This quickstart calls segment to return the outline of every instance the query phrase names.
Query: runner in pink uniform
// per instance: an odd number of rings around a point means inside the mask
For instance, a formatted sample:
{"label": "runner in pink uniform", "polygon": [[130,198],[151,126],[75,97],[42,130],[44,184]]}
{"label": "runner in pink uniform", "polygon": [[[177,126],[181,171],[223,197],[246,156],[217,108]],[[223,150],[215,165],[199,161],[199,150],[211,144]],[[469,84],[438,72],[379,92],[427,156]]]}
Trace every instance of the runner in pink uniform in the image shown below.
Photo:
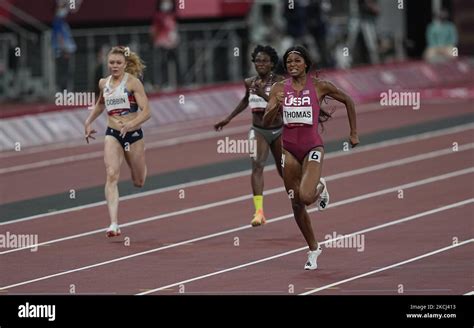
{"label": "runner in pink uniform", "polygon": [[319,124],[328,120],[332,116],[319,107],[319,100],[328,95],[346,106],[349,120],[350,130],[349,142],[353,148],[359,143],[356,125],[356,118],[354,102],[349,96],[329,82],[312,77],[308,74],[312,64],[310,57],[306,49],[300,45],[288,49],[283,56],[283,60],[286,70],[291,77],[273,85],[264,117],[264,125],[270,124],[282,110],[284,125],[282,136],[282,144],[283,148],[282,159],[283,176],[285,187],[290,197],[296,222],[309,247],[308,259],[304,266],[304,270],[313,270],[317,268],[317,259],[322,250],[315,238],[310,219],[305,207],[318,200],[318,210],[324,210],[328,204],[329,198],[325,181],[321,177],[321,173],[324,156],[324,146],[323,141],[318,131]]}

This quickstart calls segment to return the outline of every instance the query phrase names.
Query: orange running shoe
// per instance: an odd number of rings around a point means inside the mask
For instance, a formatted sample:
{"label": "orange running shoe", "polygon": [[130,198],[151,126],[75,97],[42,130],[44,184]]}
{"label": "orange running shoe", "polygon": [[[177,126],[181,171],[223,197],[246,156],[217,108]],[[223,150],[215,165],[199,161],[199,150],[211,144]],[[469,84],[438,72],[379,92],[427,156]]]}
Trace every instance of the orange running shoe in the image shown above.
{"label": "orange running shoe", "polygon": [[254,215],[254,216],[251,222],[251,225],[255,227],[255,226],[259,226],[265,224],[266,222],[266,220],[262,209],[259,209]]}

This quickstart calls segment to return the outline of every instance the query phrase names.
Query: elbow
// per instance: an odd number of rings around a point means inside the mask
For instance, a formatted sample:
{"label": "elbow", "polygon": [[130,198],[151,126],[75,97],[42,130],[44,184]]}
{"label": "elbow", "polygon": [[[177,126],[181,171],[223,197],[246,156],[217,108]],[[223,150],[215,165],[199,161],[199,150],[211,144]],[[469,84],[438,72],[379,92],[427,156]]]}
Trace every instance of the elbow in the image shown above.
{"label": "elbow", "polygon": [[143,122],[144,122],[150,119],[151,117],[151,112],[149,110],[145,110],[147,111],[144,111],[143,116]]}
{"label": "elbow", "polygon": [[354,109],[355,111],[355,104],[352,98],[350,97],[346,97],[345,102],[344,102],[346,106],[346,107],[348,110],[350,109]]}

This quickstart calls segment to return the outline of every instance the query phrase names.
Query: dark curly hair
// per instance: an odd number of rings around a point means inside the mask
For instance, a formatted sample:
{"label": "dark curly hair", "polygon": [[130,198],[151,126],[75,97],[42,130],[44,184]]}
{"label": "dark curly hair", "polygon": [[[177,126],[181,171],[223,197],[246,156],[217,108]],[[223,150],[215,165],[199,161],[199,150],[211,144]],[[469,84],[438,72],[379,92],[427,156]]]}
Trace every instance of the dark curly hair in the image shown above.
{"label": "dark curly hair", "polygon": [[276,51],[273,47],[266,45],[268,46],[257,45],[253,51],[251,55],[252,60],[250,61],[255,62],[256,57],[259,52],[263,52],[267,54],[270,58],[272,63],[273,63],[275,69],[278,63],[278,55]]}
{"label": "dark curly hair", "polygon": [[313,64],[310,56],[307,49],[304,47],[300,45],[296,45],[289,48],[288,48],[283,56],[283,63],[285,71],[287,71],[287,67],[286,62],[287,58],[291,52],[295,52],[304,59],[305,62],[307,66],[305,70],[307,74],[311,68],[312,64]]}
{"label": "dark curly hair", "polygon": [[[320,110],[318,120],[319,121],[322,132],[324,132],[325,128],[323,123],[327,122],[328,120],[332,118],[332,115],[335,111],[335,106],[330,106],[328,104],[328,100],[324,96],[320,101]],[[323,107],[330,107],[327,109],[322,107],[323,104],[328,105]]]}

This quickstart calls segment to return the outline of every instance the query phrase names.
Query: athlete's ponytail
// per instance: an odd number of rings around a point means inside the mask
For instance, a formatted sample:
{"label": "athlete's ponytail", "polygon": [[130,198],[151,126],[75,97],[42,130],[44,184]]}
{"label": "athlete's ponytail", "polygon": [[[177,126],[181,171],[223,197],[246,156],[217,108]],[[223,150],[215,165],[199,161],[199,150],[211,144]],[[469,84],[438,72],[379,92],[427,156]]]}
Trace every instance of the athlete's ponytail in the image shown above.
{"label": "athlete's ponytail", "polygon": [[332,118],[332,114],[334,113],[335,109],[335,107],[334,106],[329,108],[330,109],[326,109],[321,106],[324,102],[326,104],[328,103],[326,99],[324,97],[320,102],[320,108],[318,120],[320,124],[318,125],[322,128],[321,129],[323,133],[325,131],[324,124],[326,122],[330,119]]}
{"label": "athlete's ponytail", "polygon": [[135,52],[131,51],[129,47],[117,46],[110,50],[108,55],[113,54],[120,54],[124,56],[126,60],[126,66],[125,71],[130,74],[131,74],[140,79],[143,77],[143,72],[146,67],[140,57]]}

